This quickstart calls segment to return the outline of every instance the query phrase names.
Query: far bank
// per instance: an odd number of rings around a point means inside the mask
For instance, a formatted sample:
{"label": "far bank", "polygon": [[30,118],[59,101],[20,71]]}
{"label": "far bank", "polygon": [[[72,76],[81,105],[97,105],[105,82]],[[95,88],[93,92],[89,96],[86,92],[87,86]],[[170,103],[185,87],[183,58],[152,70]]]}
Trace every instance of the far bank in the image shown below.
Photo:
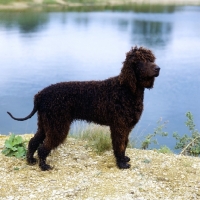
{"label": "far bank", "polygon": [[62,9],[78,8],[83,7],[87,7],[91,9],[97,8],[112,7],[130,6],[147,5],[152,5],[150,6],[157,5],[165,5],[182,6],[187,5],[189,6],[200,5],[200,0],[162,0],[164,1],[156,0],[123,0],[125,1],[117,0],[81,0],[74,0],[76,1],[68,0],[32,0],[28,1],[24,0],[18,0],[20,1],[12,0],[7,1],[3,0],[0,0],[0,10],[24,10],[32,8],[37,9],[49,8]]}

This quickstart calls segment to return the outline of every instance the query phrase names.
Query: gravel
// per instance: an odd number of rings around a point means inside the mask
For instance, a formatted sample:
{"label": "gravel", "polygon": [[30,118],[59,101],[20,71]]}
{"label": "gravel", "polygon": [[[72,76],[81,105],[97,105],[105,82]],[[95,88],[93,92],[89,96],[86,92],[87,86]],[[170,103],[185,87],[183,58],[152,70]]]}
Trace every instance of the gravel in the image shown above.
{"label": "gravel", "polygon": [[[25,160],[5,156],[0,153],[0,200],[37,200],[77,199],[100,200],[100,199],[111,200],[127,200],[131,199],[138,200],[155,200],[159,199],[170,200],[200,199],[200,158],[189,157],[171,154],[164,154],[151,150],[127,149],[127,154],[131,159],[131,168],[127,170],[119,170],[116,166],[112,151],[108,151],[101,155],[97,155],[94,151],[87,147],[87,142],[78,140],[73,138],[68,138],[65,143],[61,145],[55,150],[51,154],[47,159],[47,163],[54,167],[52,171],[41,171],[37,165],[33,166],[27,165]],[[0,150],[3,148],[6,137],[2,135],[0,138]],[[33,136],[28,134],[22,136],[28,140]]]}

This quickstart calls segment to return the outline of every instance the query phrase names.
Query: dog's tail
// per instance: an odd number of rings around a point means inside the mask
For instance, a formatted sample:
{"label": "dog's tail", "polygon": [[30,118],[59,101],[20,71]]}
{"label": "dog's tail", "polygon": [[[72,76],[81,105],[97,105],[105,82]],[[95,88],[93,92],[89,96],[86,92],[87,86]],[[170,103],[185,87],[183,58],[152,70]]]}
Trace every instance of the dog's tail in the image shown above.
{"label": "dog's tail", "polygon": [[32,111],[27,117],[23,118],[16,118],[9,112],[7,112],[10,116],[12,118],[15,120],[20,121],[24,121],[30,118],[37,112],[37,108],[35,104],[34,107]]}

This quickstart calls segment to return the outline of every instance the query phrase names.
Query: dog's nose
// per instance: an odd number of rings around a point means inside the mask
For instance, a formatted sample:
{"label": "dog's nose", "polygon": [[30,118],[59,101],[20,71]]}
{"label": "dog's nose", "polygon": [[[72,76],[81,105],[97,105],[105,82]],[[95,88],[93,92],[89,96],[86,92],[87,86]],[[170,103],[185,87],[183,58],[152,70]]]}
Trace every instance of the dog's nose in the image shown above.
{"label": "dog's nose", "polygon": [[160,70],[160,69],[161,68],[156,65],[154,69],[155,75],[155,77],[159,76],[160,72],[159,74]]}
{"label": "dog's nose", "polygon": [[155,67],[155,71],[158,72],[160,71],[160,67],[156,65]]}

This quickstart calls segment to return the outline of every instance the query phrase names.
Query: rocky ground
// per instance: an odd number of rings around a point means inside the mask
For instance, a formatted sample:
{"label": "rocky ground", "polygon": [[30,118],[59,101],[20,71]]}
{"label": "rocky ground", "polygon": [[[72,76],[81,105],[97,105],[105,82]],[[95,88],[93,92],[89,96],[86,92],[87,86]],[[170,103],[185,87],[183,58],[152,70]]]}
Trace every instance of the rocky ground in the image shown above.
{"label": "rocky ground", "polygon": [[[171,154],[164,154],[149,150],[127,149],[127,154],[131,159],[131,168],[127,170],[120,170],[116,167],[112,152],[111,150],[102,155],[98,155],[87,146],[87,142],[78,140],[73,138],[68,138],[66,142],[57,149],[52,152],[48,159],[48,163],[54,166],[53,170],[44,172],[39,169],[38,165],[32,166],[27,165],[25,160],[7,157],[0,153],[0,200],[35,200],[42,199],[40,200],[75,199],[84,199],[93,200],[107,199],[112,200],[121,199],[127,200],[131,199],[138,200],[155,200],[159,199],[166,200],[185,200],[200,199],[200,158],[189,157]],[[3,148],[6,136],[0,136],[0,150]],[[32,135],[24,135],[23,137],[29,140]]]}

